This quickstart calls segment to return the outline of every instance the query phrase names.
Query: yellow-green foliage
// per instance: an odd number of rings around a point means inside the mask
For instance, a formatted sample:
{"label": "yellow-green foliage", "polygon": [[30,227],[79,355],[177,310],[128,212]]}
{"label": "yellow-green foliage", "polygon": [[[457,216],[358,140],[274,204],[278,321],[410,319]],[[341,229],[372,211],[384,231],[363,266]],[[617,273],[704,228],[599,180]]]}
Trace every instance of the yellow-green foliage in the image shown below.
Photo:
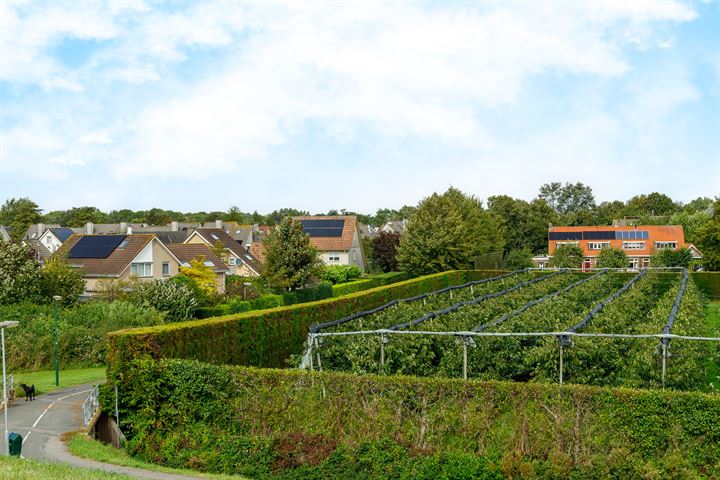
{"label": "yellow-green foliage", "polygon": [[180,272],[193,280],[202,291],[211,297],[216,291],[215,274],[212,269],[212,268],[204,264],[205,257],[201,256],[190,260],[190,267],[180,267]]}

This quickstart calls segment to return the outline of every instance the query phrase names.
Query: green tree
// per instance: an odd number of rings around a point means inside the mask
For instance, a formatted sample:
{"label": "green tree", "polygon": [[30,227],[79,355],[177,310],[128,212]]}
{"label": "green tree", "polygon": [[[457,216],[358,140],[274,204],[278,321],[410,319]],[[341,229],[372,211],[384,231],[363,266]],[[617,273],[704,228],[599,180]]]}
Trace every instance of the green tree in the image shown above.
{"label": "green tree", "polygon": [[383,272],[397,271],[398,267],[397,256],[397,252],[401,239],[401,235],[393,232],[381,232],[371,240],[371,261]]}
{"label": "green tree", "polygon": [[507,269],[518,270],[526,268],[530,268],[534,266],[532,259],[532,252],[527,248],[518,249],[510,251],[505,257],[505,264]]}
{"label": "green tree", "polygon": [[626,211],[628,215],[639,216],[667,216],[679,210],[679,206],[668,196],[658,192],[654,192],[647,195],[638,195],[628,200],[626,207]]}
{"label": "green tree", "polygon": [[465,195],[459,190],[452,187],[441,195],[435,193],[421,202],[417,211],[408,222],[398,248],[398,263],[401,269],[415,275],[427,274],[446,270],[471,268],[474,257],[492,252],[502,252],[504,245],[500,226],[495,218],[483,209],[481,201],[472,196]]}
{"label": "green tree", "polygon": [[49,302],[52,301],[53,296],[58,295],[62,297],[62,301],[64,305],[70,305],[76,303],[79,297],[85,291],[85,283],[79,271],[68,266],[59,257],[53,256],[46,263],[42,270],[39,287],[42,298]]}
{"label": "green tree", "polygon": [[552,261],[554,267],[561,268],[581,268],[584,257],[583,251],[580,247],[573,245],[561,245],[556,249]]}
{"label": "green tree", "polygon": [[145,218],[145,223],[152,225],[165,225],[173,220],[172,216],[167,212],[159,208],[153,208],[148,210]]}
{"label": "green tree", "polygon": [[4,225],[11,228],[10,236],[12,240],[17,242],[21,241],[25,233],[30,225],[40,222],[42,218],[41,211],[37,204],[28,198],[21,198],[17,199],[13,198],[5,201],[0,210],[0,225]]}
{"label": "green tree", "polygon": [[679,267],[688,268],[693,259],[692,256],[692,252],[687,248],[681,248],[679,249],[666,249],[660,250],[653,255],[651,259],[652,266],[663,267]]}
{"label": "green tree", "polygon": [[710,219],[700,230],[697,236],[697,245],[703,255],[703,264],[705,268],[712,271],[716,271],[720,270],[720,198],[717,198],[713,205],[713,212]]}
{"label": "green tree", "polygon": [[31,249],[18,243],[0,242],[0,304],[16,303],[26,299],[35,299],[39,292],[39,288],[41,275],[39,262],[35,258],[34,254]]}
{"label": "green tree", "polygon": [[310,243],[310,238],[304,232],[300,222],[295,222],[289,217],[285,217],[277,227],[273,229],[263,242],[266,259],[263,274],[269,286],[278,289],[294,289],[302,287],[309,283],[311,279],[319,277],[322,273],[323,265],[316,250]]}
{"label": "green tree", "polygon": [[87,222],[98,223],[103,223],[106,219],[106,215],[101,211],[95,207],[87,206],[75,207],[65,212],[65,213],[60,219],[60,224],[67,227],[83,227]]}
{"label": "green tree", "polygon": [[609,248],[603,248],[598,255],[597,260],[597,267],[604,268],[627,268],[629,265],[628,255],[621,249],[607,247]]}
{"label": "green tree", "polygon": [[203,292],[207,296],[212,296],[217,292],[216,283],[216,275],[212,268],[204,264],[205,257],[201,256],[190,260],[188,267],[180,267],[180,273],[191,279]]}
{"label": "green tree", "polygon": [[529,203],[522,200],[514,199],[509,196],[501,195],[488,198],[488,210],[502,224],[505,243],[505,253],[515,250],[529,249],[533,253],[547,253],[547,234],[549,224],[554,223],[558,215],[541,199],[536,199]]}
{"label": "green tree", "polygon": [[587,212],[592,211],[595,207],[595,199],[591,187],[585,185],[580,182],[573,184],[567,182],[563,185],[559,182],[552,182],[552,183],[541,185],[538,197],[546,201],[549,206],[559,214],[563,215],[570,214],[577,214],[584,211]]}

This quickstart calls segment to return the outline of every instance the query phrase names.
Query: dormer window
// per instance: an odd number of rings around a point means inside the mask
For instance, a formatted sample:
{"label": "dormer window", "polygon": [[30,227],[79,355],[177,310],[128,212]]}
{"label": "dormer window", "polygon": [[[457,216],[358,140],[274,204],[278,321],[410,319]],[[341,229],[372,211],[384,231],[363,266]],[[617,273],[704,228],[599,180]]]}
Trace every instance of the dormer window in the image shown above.
{"label": "dormer window", "polygon": [[219,237],[218,236],[214,234],[210,234],[213,239],[215,240],[219,240]]}

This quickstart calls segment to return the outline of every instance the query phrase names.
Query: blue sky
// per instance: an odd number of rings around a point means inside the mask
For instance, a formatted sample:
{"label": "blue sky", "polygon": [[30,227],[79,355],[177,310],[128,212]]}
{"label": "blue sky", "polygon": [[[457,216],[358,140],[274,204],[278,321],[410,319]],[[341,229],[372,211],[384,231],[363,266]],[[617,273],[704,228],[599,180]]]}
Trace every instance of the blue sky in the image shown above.
{"label": "blue sky", "polygon": [[29,196],[47,211],[85,205],[109,209],[159,207],[183,211],[224,210],[231,206],[264,212],[287,206],[319,212],[335,208],[367,212],[417,203],[421,198],[452,185],[482,198],[502,193],[530,200],[543,182],[580,181],[592,187],[598,200],[627,199],[637,194],[663,191],[679,201],[720,194],[720,4],[716,2],[642,1],[598,2],[241,2],[0,2],[0,198]]}

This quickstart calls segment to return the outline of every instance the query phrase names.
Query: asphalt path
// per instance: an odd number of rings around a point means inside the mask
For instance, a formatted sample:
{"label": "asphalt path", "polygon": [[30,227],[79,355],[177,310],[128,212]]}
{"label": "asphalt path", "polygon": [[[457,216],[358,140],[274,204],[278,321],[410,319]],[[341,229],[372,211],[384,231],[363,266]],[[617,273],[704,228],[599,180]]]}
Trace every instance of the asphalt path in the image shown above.
{"label": "asphalt path", "polygon": [[[8,411],[8,433],[18,433],[23,436],[22,456],[41,461],[69,464],[76,467],[130,475],[136,478],[170,480],[184,480],[198,478],[189,476],[157,472],[102,463],[73,456],[67,449],[61,438],[63,434],[82,429],[82,405],[94,387],[94,384],[86,384],[36,396],[35,401],[28,401],[23,398],[17,398]],[[0,430],[0,452],[5,452],[6,442],[4,433]],[[0,414],[0,424],[3,419]]]}

